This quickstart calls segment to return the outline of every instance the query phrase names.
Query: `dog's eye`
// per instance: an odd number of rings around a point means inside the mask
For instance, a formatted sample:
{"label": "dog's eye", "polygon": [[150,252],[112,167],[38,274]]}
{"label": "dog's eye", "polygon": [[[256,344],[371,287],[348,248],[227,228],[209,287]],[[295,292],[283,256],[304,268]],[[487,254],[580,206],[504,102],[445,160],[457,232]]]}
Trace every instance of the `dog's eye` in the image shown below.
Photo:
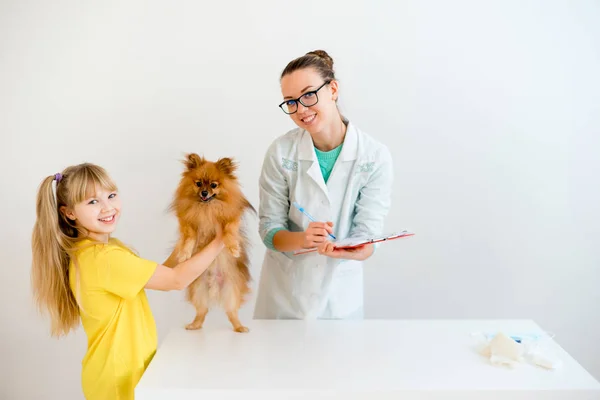
{"label": "dog's eye", "polygon": [[213,188],[213,189],[217,188],[218,184],[214,182],[212,183],[211,184],[211,188]]}
{"label": "dog's eye", "polygon": [[202,185],[203,184],[199,181],[195,182],[195,183],[197,187],[201,187]]}

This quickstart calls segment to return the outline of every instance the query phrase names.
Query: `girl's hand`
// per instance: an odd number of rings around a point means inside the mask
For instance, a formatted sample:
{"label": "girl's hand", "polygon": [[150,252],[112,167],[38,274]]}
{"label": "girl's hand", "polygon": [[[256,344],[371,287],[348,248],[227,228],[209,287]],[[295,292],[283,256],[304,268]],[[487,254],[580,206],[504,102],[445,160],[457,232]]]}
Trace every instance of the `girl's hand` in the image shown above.
{"label": "girl's hand", "polygon": [[304,233],[303,242],[303,247],[307,249],[317,247],[321,244],[325,242],[328,235],[333,232],[333,222],[311,222],[308,226]]}
{"label": "girl's hand", "polygon": [[368,244],[347,249],[335,249],[333,243],[327,241],[319,245],[318,250],[319,254],[329,257],[333,258],[354,260],[361,261],[365,260],[373,254],[374,248],[374,244]]}

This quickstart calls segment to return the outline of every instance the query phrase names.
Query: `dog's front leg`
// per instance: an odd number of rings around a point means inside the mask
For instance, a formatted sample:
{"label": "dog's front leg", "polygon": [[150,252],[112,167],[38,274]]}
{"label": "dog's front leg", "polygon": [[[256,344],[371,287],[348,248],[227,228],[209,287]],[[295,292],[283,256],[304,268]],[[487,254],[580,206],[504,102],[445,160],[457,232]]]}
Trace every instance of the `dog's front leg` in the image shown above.
{"label": "dog's front leg", "polygon": [[226,224],[223,229],[223,241],[225,245],[234,257],[237,258],[240,256],[241,248],[239,240],[239,234],[240,222],[237,221]]}
{"label": "dog's front leg", "polygon": [[174,248],[173,250],[167,259],[162,263],[163,265],[168,267],[171,268],[175,267],[177,264],[177,248]]}
{"label": "dog's front leg", "polygon": [[175,254],[177,254],[177,262],[181,263],[192,257],[194,251],[196,246],[196,235],[194,231],[190,229],[186,229],[180,233],[180,238],[176,246],[175,250]]}

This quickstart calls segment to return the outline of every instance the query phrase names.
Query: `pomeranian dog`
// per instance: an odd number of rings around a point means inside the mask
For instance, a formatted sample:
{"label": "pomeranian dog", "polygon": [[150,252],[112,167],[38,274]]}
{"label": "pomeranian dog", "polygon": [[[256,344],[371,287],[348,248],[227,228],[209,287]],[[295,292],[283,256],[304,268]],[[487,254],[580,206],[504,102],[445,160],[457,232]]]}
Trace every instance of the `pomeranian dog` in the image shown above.
{"label": "pomeranian dog", "polygon": [[188,286],[185,298],[195,307],[196,315],[193,321],[185,327],[189,330],[201,329],[209,308],[216,305],[223,307],[235,332],[248,332],[248,328],[242,325],[238,317],[238,311],[245,301],[245,297],[250,291],[249,284],[251,277],[249,272],[248,241],[242,226],[242,218],[246,210],[256,211],[243,194],[235,174],[237,166],[231,158],[222,158],[215,162],[208,161],[194,153],[190,153],[183,162],[186,167],[176,191],[170,208],[176,215],[179,225],[179,238],[173,252],[165,264],[171,267],[186,260],[213,240],[216,234],[215,227],[218,223],[222,228],[225,248],[205,272]]}

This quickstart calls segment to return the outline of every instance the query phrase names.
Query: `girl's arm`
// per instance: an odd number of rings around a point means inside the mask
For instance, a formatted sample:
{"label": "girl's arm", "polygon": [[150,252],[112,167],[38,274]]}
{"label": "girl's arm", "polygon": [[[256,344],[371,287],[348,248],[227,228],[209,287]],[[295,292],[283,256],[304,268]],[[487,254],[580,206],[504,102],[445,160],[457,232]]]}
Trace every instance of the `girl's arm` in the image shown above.
{"label": "girl's arm", "polygon": [[145,288],[149,289],[166,291],[175,290],[181,290],[185,288],[205,271],[219,254],[224,247],[222,236],[222,232],[219,231],[216,238],[200,251],[187,260],[171,268],[161,264],[158,264],[155,271],[146,284]]}

